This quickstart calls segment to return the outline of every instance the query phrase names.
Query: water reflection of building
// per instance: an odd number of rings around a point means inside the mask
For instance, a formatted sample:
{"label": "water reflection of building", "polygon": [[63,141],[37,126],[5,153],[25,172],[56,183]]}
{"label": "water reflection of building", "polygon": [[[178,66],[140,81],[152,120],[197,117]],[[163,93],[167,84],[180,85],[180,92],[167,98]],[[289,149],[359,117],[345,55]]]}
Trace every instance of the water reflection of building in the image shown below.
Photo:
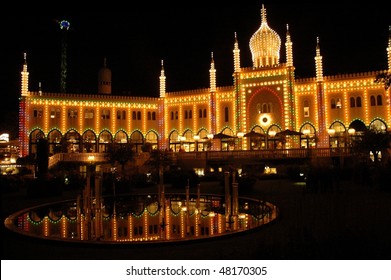
{"label": "water reflection of building", "polygon": [[164,223],[162,224],[160,218],[161,213],[158,201],[149,200],[146,196],[124,201],[118,200],[115,212],[113,208],[113,200],[109,199],[105,202],[102,213],[101,228],[97,229],[95,213],[91,218],[91,233],[90,238],[85,225],[86,215],[78,211],[76,202],[72,202],[34,209],[19,215],[15,222],[16,230],[23,233],[34,236],[61,239],[94,240],[113,242],[160,241],[181,240],[189,238],[198,238],[218,236],[226,233],[246,230],[269,223],[277,217],[278,213],[276,207],[269,203],[241,200],[240,212],[236,229],[228,228],[230,224],[226,222],[225,212],[213,211],[222,208],[224,198],[217,196],[211,197],[203,196],[199,207],[200,211],[197,210],[195,197],[189,203],[189,208],[184,209],[185,198],[180,195],[168,197],[164,212]]}
{"label": "water reflection of building", "polygon": [[[374,128],[385,131],[391,126],[390,89],[385,90],[384,85],[374,82],[377,75],[391,70],[391,35],[385,53],[388,69],[364,72],[325,76],[321,52],[321,40],[314,41],[315,64],[307,66],[316,70],[316,77],[296,80],[293,50],[293,42],[288,27],[285,36],[285,63],[280,61],[281,37],[267,24],[266,9],[262,7],[260,27],[250,39],[250,49],[254,64],[244,68],[240,62],[240,50],[236,34],[233,40],[233,86],[217,87],[215,62],[212,54],[209,67],[210,79],[210,88],[172,92],[166,91],[165,67],[161,64],[159,97],[134,97],[114,95],[111,91],[111,72],[105,62],[99,73],[98,90],[96,94],[76,93],[54,93],[30,91],[26,56],[24,62],[21,81],[20,112],[19,120],[20,130],[20,156],[36,153],[38,138],[47,137],[51,154],[62,152],[105,152],[109,143],[130,144],[138,153],[146,142],[153,148],[181,151],[228,150],[240,149],[244,150],[311,147],[327,148],[348,146],[350,136],[360,135],[364,128]],[[283,135],[277,134],[287,129],[301,132],[301,135]],[[253,131],[263,135],[256,138],[238,136]],[[228,136],[217,141],[212,137],[221,132]]]}

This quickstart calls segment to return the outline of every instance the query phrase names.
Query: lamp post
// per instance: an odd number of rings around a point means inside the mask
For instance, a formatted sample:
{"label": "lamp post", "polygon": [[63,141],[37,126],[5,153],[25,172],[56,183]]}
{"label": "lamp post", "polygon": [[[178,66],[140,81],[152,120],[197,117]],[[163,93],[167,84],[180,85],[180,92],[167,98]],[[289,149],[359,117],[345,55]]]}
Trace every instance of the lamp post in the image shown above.
{"label": "lamp post", "polygon": [[212,143],[212,139],[213,141],[214,135],[211,133],[209,133],[208,135],[207,133],[207,137],[209,141],[210,147],[209,145],[209,149],[211,149]]}
{"label": "lamp post", "polygon": [[348,129],[349,139],[349,146],[352,147],[353,141],[353,136],[354,138],[355,132],[356,132],[354,128],[350,128]]}
{"label": "lamp post", "polygon": [[332,147],[332,140],[335,135],[335,129],[328,129],[329,139],[330,147]]}
{"label": "lamp post", "polygon": [[242,140],[243,142],[244,132],[238,132],[237,135],[238,139],[239,137],[240,146],[240,150],[243,150],[243,144]]}
{"label": "lamp post", "polygon": [[181,136],[180,139],[180,147],[181,145],[180,149],[183,151],[185,151],[183,142],[187,139],[186,138],[185,136]]}
{"label": "lamp post", "polygon": [[200,136],[198,135],[194,135],[194,138],[193,136],[195,143],[195,151],[198,152],[198,142],[200,138]]}
{"label": "lamp post", "polygon": [[[276,131],[272,130],[271,129],[268,133],[269,137],[272,138],[274,138],[276,134]],[[275,144],[274,146],[275,140],[273,139],[273,145],[274,147],[272,148],[275,148]]]}
{"label": "lamp post", "polygon": [[304,129],[303,132],[304,136],[305,134],[306,140],[306,147],[308,150],[309,146],[309,141],[310,129]]}

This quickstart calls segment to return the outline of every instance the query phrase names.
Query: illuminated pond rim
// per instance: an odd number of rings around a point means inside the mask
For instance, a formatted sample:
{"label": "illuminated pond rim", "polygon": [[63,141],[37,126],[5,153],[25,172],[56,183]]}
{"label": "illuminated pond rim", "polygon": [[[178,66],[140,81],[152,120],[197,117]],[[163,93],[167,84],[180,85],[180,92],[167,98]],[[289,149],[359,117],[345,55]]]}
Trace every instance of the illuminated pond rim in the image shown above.
{"label": "illuminated pond rim", "polygon": [[9,230],[26,236],[50,240],[89,243],[119,244],[154,243],[193,240],[230,235],[243,232],[261,227],[275,220],[278,216],[279,212],[276,206],[268,202],[251,198],[239,197],[227,197],[223,195],[211,194],[174,194],[146,194],[113,196],[89,199],[90,204],[85,202],[80,196],[75,200],[68,200],[45,204],[19,211],[7,217],[4,223]]}

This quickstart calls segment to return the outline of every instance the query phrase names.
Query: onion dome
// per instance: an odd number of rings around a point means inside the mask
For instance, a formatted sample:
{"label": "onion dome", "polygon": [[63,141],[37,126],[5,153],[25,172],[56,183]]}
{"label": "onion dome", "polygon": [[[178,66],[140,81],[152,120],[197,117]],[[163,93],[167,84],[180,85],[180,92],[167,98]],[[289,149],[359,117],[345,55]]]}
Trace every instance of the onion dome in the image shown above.
{"label": "onion dome", "polygon": [[271,66],[279,64],[280,50],[281,44],[281,40],[278,34],[268,26],[266,15],[266,10],[262,4],[261,15],[262,20],[261,25],[257,31],[253,34],[250,40],[250,48],[252,55],[253,67],[256,68],[267,66]]}

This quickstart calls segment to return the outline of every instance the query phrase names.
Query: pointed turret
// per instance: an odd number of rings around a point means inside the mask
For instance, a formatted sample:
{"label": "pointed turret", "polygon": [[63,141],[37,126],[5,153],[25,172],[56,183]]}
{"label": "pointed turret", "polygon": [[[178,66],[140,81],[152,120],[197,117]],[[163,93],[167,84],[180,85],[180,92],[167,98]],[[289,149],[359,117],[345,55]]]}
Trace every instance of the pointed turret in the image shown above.
{"label": "pointed turret", "polygon": [[235,73],[240,72],[240,67],[241,69],[240,62],[240,50],[238,45],[237,34],[235,31],[235,38],[233,54],[234,54],[234,71]]}
{"label": "pointed turret", "polygon": [[21,73],[21,94],[22,96],[26,96],[28,95],[29,87],[29,78],[28,80],[29,73],[27,70],[27,56],[25,52],[24,55],[24,62],[23,69]]}
{"label": "pointed turret", "polygon": [[161,60],[161,74],[159,78],[160,82],[160,90],[159,88],[160,93],[160,97],[163,98],[165,97],[166,91],[166,79],[164,69],[163,60]]}
{"label": "pointed turret", "polygon": [[212,51],[211,56],[211,66],[209,71],[210,75],[210,92],[216,92],[216,71],[214,62],[213,53]]}
{"label": "pointed turret", "polygon": [[289,29],[289,25],[287,23],[286,43],[285,42],[286,50],[286,63],[288,67],[292,67],[293,65],[293,50],[292,46],[293,44],[291,40]]}
{"label": "pointed turret", "polygon": [[391,73],[391,24],[389,27],[389,31],[388,46],[386,50],[387,50],[388,64],[388,72]]}
{"label": "pointed turret", "polygon": [[322,82],[323,80],[323,70],[322,57],[320,53],[320,50],[319,37],[317,37],[316,55],[315,57],[316,75],[316,81],[318,82]]}

